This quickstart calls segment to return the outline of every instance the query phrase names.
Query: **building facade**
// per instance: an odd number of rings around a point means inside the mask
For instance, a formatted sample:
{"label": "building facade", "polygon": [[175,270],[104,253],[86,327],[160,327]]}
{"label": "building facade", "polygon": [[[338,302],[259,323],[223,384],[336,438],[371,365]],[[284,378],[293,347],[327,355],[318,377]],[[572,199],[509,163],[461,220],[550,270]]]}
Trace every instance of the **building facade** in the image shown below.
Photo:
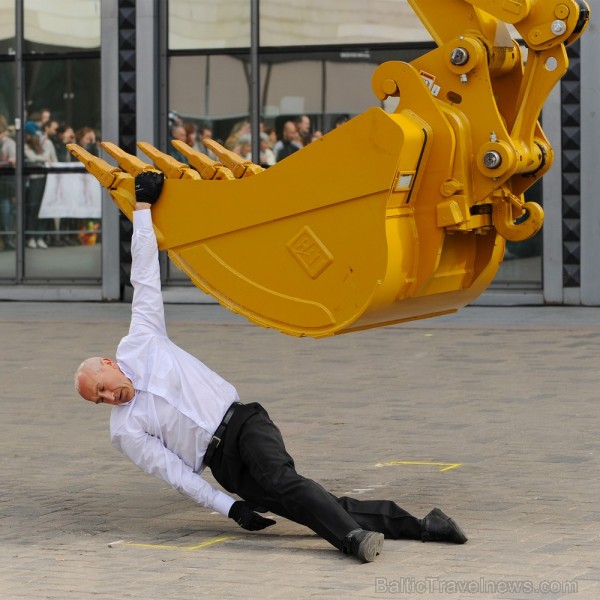
{"label": "building facade", "polygon": [[[379,63],[390,60],[410,61],[435,45],[405,0],[335,0],[325,3],[314,0],[53,0],[0,0],[0,299],[29,300],[122,300],[128,298],[130,224],[65,151],[65,144],[74,140],[100,156],[99,140],[112,141],[133,154],[136,140],[145,140],[168,152],[170,139],[184,131],[189,143],[198,143],[205,134],[260,161],[259,136],[248,135],[259,130],[273,140],[282,138],[285,122],[308,116],[309,127],[304,142],[378,103],[371,91],[370,75]],[[600,63],[594,58],[600,51],[600,35],[593,23],[581,40],[569,48],[570,70],[544,106],[543,126],[556,152],[554,168],[527,195],[545,206],[545,226],[533,240],[508,245],[505,259],[493,284],[478,303],[600,305],[600,210],[592,187],[600,128]],[[204,302],[208,299],[162,256],[164,287],[167,299]]]}

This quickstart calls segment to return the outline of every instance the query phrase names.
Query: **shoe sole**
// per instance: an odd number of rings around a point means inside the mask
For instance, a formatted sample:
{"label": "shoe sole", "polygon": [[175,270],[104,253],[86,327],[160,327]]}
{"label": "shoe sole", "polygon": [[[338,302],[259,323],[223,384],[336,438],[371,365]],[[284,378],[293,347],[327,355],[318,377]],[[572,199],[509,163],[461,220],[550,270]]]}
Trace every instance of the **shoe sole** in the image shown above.
{"label": "shoe sole", "polygon": [[375,559],[382,551],[384,540],[384,535],[377,532],[372,532],[364,538],[360,545],[358,553],[358,557],[365,562],[373,562]]}

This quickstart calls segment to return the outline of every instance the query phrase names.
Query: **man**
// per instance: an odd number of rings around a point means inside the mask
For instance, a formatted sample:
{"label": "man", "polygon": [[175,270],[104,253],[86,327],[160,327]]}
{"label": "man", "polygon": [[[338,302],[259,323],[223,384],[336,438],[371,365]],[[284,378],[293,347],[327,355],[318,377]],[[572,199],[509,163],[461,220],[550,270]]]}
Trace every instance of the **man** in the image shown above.
{"label": "man", "polygon": [[308,145],[311,141],[311,124],[310,117],[305,114],[298,116],[295,120],[297,131],[302,144],[304,146]]}
{"label": "man", "polygon": [[[171,127],[170,132],[171,139],[178,140],[188,144],[188,134],[184,125],[176,123]],[[188,159],[181,152],[171,145],[169,145],[168,154],[174,158],[178,161],[184,164],[188,164]]]}
{"label": "man", "polygon": [[[152,224],[151,206],[159,197],[163,182],[162,174],[150,170],[135,178],[136,206],[133,216],[132,262],[131,277],[134,291],[130,332],[119,344],[115,359],[94,357],[82,362],[75,375],[75,388],[85,400],[113,405],[110,423],[112,443],[141,469],[162,479],[197,502],[235,520],[242,527],[248,530],[260,530],[276,522],[257,513],[267,510],[308,527],[343,552],[369,563],[381,552],[384,537],[430,540],[464,543],[467,539],[457,525],[437,508],[422,520],[414,517],[390,501],[360,501],[350,498],[336,498],[318,484],[297,474],[279,431],[260,404],[241,404],[235,388],[199,361],[174,344],[167,336],[161,292],[157,243]],[[244,500],[236,500],[209,485],[200,475],[207,465],[216,479],[229,492],[238,494]]]}
{"label": "man", "polygon": [[302,148],[296,125],[293,121],[285,121],[282,132],[282,139],[276,142],[273,149],[277,163],[278,162],[289,156]]}

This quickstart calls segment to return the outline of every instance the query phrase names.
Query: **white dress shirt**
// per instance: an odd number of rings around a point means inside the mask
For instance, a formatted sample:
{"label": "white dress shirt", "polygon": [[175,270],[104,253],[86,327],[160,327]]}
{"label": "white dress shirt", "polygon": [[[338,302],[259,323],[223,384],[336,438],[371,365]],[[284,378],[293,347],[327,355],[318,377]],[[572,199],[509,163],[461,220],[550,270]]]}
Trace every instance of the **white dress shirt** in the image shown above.
{"label": "white dress shirt", "polygon": [[121,340],[116,353],[116,361],[123,372],[133,383],[135,394],[131,401],[113,407],[110,422],[112,444],[143,470],[162,479],[174,488],[197,502],[226,516],[234,500],[226,494],[214,488],[201,477],[204,466],[202,461],[211,438],[230,405],[239,399],[235,388],[197,359],[174,344],[167,336],[160,280],[157,242],[153,228],[150,210],[138,210],[133,213],[132,263],[131,281],[134,288],[131,323],[128,335]]}

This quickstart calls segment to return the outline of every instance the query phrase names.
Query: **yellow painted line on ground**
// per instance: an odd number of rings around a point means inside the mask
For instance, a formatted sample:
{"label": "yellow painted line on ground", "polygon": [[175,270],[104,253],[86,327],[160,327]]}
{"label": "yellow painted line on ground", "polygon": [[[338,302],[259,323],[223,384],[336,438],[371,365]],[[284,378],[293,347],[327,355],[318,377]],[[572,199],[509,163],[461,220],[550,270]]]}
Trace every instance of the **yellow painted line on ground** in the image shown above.
{"label": "yellow painted line on ground", "polygon": [[454,463],[436,462],[414,461],[389,461],[391,462],[384,463],[383,466],[408,465],[416,465],[435,466],[444,467],[440,469],[440,472],[448,471],[462,466],[462,463]]}
{"label": "yellow painted line on ground", "polygon": [[216,544],[231,540],[238,539],[237,537],[227,536],[221,537],[206,541],[194,546],[183,546],[163,544],[148,544],[131,542],[127,542],[126,545],[129,546],[151,548],[171,549],[186,550],[197,550]]}

